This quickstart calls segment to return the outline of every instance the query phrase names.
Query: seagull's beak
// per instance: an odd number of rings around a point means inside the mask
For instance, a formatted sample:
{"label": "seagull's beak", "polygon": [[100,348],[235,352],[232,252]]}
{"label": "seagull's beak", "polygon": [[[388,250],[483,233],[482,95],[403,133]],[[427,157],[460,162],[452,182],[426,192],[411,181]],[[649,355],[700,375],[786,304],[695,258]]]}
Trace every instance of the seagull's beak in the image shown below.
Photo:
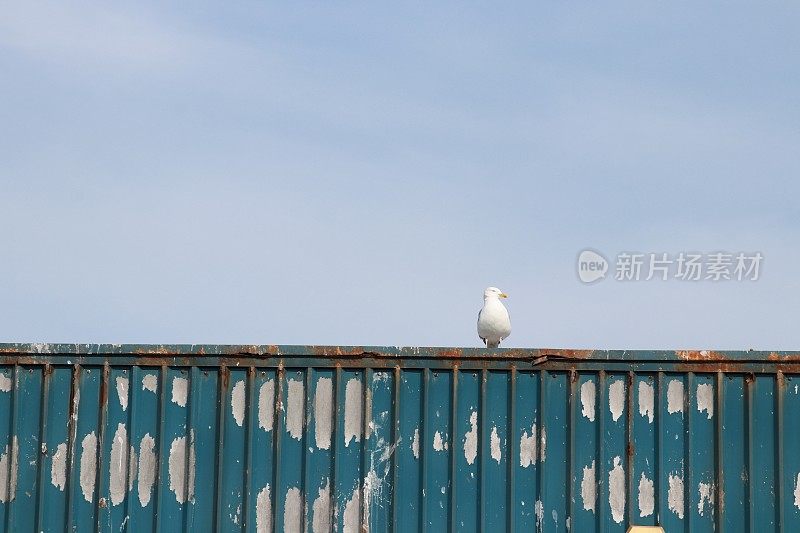
{"label": "seagull's beak", "polygon": [[499,296],[502,298],[508,298],[508,295],[504,293],[501,293]]}

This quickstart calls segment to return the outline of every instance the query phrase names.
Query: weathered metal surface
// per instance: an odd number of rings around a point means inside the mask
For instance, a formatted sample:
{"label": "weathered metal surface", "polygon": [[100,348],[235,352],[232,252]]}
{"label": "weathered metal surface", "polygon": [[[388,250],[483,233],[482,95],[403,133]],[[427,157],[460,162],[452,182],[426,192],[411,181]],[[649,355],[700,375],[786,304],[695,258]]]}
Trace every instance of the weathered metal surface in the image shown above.
{"label": "weathered metal surface", "polygon": [[55,345],[0,345],[0,523],[5,531],[420,531],[625,531],[628,525],[663,525],[666,531],[800,531],[800,352],[608,351],[350,347]]}

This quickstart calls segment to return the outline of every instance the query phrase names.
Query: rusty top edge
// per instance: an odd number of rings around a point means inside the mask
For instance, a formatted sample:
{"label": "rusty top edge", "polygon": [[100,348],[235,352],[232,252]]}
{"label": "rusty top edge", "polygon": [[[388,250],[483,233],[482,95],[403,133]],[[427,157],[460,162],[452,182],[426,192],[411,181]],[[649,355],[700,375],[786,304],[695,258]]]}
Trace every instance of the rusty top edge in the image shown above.
{"label": "rusty top edge", "polygon": [[591,350],[536,348],[506,348],[496,349],[453,347],[411,347],[268,345],[170,344],[77,344],[55,343],[0,343],[0,355],[40,355],[170,357],[218,357],[253,356],[257,357],[406,358],[469,358],[537,360],[544,359],[610,361],[670,361],[698,363],[735,361],[784,362],[800,362],[800,351],[761,351],[751,350],[731,351],[709,350]]}

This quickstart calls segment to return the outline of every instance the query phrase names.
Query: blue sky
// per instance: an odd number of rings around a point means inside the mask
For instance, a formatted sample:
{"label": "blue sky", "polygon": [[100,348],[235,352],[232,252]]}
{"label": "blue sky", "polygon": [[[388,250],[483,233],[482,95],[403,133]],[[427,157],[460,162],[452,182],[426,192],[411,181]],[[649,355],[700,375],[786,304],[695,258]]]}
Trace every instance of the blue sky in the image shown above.
{"label": "blue sky", "polygon": [[[5,6],[0,22],[0,246],[0,339],[7,341],[345,344],[478,346],[475,321],[484,287],[493,284],[508,292],[513,328],[508,347],[800,349],[800,180],[800,9],[796,4],[666,3],[472,5],[460,3],[430,5],[197,3],[191,5],[22,2]],[[576,257],[587,246],[602,252],[759,251],[765,256],[761,278],[755,282],[620,282],[608,279],[587,287],[576,278]]]}

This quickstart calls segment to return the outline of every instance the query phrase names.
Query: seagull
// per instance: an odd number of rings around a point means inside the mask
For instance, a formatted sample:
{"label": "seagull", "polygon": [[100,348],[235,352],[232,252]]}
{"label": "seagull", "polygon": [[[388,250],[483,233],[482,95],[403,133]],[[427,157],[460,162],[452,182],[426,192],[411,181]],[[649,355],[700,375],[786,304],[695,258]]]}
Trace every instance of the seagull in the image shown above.
{"label": "seagull", "polygon": [[509,297],[499,289],[495,287],[489,287],[484,292],[484,303],[483,308],[479,311],[477,325],[478,335],[488,348],[497,348],[502,340],[508,337],[511,332],[511,325],[508,311],[499,299]]}

